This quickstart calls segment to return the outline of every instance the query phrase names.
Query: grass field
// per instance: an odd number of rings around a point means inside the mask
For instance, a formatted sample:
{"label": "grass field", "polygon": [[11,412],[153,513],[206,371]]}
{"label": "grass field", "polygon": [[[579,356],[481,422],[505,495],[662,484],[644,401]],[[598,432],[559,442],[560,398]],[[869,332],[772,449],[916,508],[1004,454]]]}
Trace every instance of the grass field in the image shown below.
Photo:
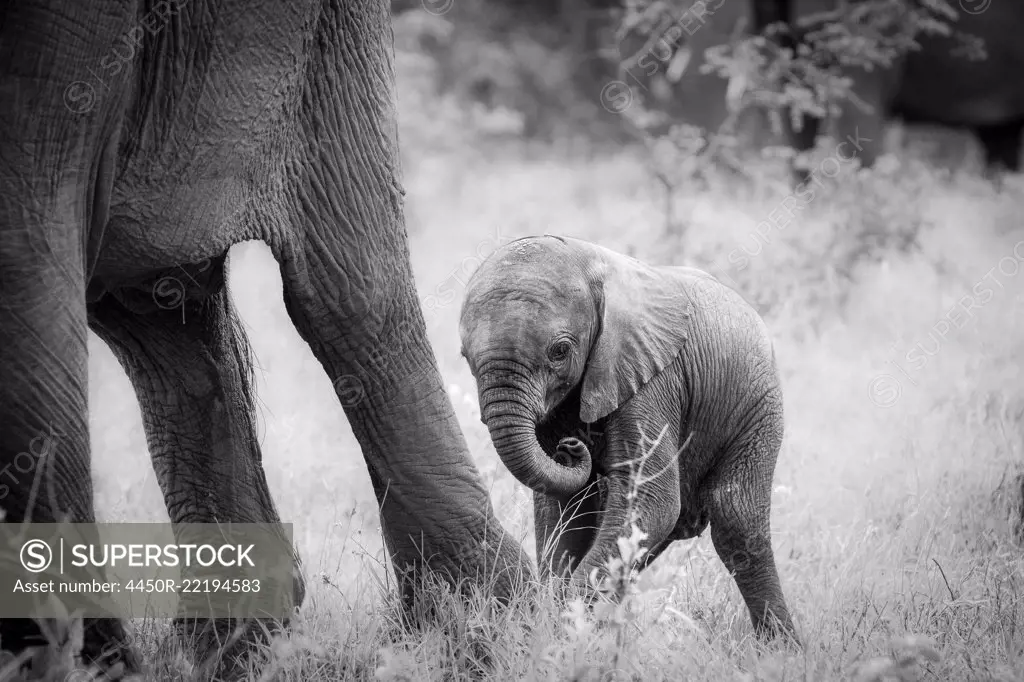
{"label": "grass field", "polygon": [[[282,517],[293,523],[308,575],[310,593],[294,635],[275,644],[263,680],[448,680],[479,676],[483,657],[495,679],[593,680],[1024,679],[1024,549],[1013,541],[1014,476],[1022,469],[1024,321],[1024,182],[1012,177],[1000,193],[971,174],[949,177],[907,158],[867,175],[844,167],[787,226],[756,229],[786,196],[768,184],[739,192],[724,181],[675,197],[685,233],[664,234],[658,189],[634,155],[585,159],[449,140],[441,150],[420,138],[429,124],[402,108],[409,233],[417,284],[424,297],[456,272],[464,282],[475,256],[521,235],[555,233],[589,239],[653,262],[695,265],[728,277],[762,310],[776,340],[786,399],[786,435],[775,478],[773,533],[783,586],[805,646],[800,653],[763,652],[753,643],[747,611],[707,538],[678,543],[641,576],[627,618],[563,617],[548,600],[540,617],[450,606],[444,624],[419,632],[403,631],[381,586],[388,582],[374,500],[362,458],[327,377],[286,318],[277,267],[263,244],[244,244],[232,250],[230,285],[257,358],[265,466]],[[139,413],[129,382],[104,344],[91,336],[91,425],[97,498],[101,520],[167,520],[150,467]],[[533,549],[530,498],[501,466],[477,417],[473,381],[458,352],[457,301],[425,312],[432,342],[462,425],[503,523]],[[163,630],[144,624],[152,668],[146,679],[182,679],[189,667],[178,656],[158,652]],[[745,247],[748,265],[728,267],[727,254]]]}

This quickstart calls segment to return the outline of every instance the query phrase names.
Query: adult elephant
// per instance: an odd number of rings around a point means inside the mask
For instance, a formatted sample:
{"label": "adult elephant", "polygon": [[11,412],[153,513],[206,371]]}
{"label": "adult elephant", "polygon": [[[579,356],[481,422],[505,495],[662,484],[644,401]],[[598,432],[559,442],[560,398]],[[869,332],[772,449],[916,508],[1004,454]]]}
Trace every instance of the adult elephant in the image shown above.
{"label": "adult elephant", "polygon": [[[6,522],[94,519],[87,409],[87,328],[108,343],[126,370],[140,400],[149,449],[172,522],[274,522],[279,520],[264,475],[256,430],[251,357],[225,287],[225,254],[234,243],[264,239],[280,262],[287,313],[334,383],[363,454],[381,509],[384,538],[394,565],[488,580],[502,597],[532,571],[519,545],[504,535],[467,448],[429,346],[410,268],[397,142],[392,40],[388,2],[329,0],[79,2],[71,8],[58,0],[20,0],[0,7],[0,305],[0,465],[6,469],[41,436],[50,438],[40,495],[30,507],[32,479],[13,483],[2,502]],[[118,620],[86,620],[84,657],[108,665],[139,666]],[[0,621],[0,640],[7,649],[28,647],[39,630],[30,620]],[[301,604],[304,588],[297,576],[294,601]]]}

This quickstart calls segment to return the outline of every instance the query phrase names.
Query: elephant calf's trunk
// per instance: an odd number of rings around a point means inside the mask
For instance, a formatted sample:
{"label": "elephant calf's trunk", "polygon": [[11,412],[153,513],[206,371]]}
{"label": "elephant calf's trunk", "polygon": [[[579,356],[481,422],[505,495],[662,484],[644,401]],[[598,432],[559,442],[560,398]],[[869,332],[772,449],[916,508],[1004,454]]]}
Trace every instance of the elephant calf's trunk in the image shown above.
{"label": "elephant calf's trunk", "polygon": [[516,479],[533,490],[545,494],[566,497],[572,496],[585,486],[590,477],[592,467],[591,454],[584,444],[577,441],[564,454],[570,455],[562,460],[572,466],[560,464],[547,455],[537,439],[536,424],[532,419],[501,409],[499,402],[484,403],[483,420],[487,425],[495,448],[503,463]]}

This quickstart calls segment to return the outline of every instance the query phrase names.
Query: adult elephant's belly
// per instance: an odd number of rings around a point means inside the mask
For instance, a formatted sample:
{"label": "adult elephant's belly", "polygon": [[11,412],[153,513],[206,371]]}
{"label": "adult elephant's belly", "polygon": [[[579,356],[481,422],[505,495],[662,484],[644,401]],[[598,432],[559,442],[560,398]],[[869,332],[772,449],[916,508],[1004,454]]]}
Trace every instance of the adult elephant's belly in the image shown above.
{"label": "adult elephant's belly", "polygon": [[[116,158],[116,179],[109,189],[110,205],[92,278],[107,288],[145,278],[159,271],[221,255],[235,242],[267,236],[268,222],[280,215],[286,156],[297,149],[297,125],[308,49],[304,27],[318,14],[319,3],[266,0],[253,3],[229,3],[206,44],[180,44],[174,41],[154,41],[131,81],[136,84],[119,125],[121,132]],[[253,23],[264,10],[276,18],[253,31]]]}
{"label": "adult elephant's belly", "polygon": [[[101,246],[88,288],[88,299],[93,301],[112,291],[141,291],[145,300],[159,295],[158,289],[164,281],[181,282],[173,287],[188,298],[201,298],[220,289],[219,268],[213,268],[233,244],[266,235],[266,223],[282,213],[274,208],[281,203],[268,189],[266,184],[256,185],[251,178],[241,178],[235,173],[215,178],[199,178],[190,180],[157,182],[149,187],[115,188],[115,202],[103,232]],[[128,295],[125,302],[136,297]]]}

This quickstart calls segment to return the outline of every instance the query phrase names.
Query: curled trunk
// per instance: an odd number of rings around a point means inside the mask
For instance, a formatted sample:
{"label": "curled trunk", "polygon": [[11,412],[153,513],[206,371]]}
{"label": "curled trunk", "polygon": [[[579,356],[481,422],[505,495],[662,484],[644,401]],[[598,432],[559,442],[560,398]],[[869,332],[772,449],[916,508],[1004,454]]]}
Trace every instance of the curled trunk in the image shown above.
{"label": "curled trunk", "polygon": [[494,387],[481,391],[482,418],[488,428],[496,451],[504,464],[516,479],[533,490],[544,494],[568,497],[575,494],[587,484],[591,473],[591,455],[587,447],[574,448],[571,467],[560,464],[547,455],[537,439],[535,411],[527,407],[521,398],[512,397],[513,393]]}

